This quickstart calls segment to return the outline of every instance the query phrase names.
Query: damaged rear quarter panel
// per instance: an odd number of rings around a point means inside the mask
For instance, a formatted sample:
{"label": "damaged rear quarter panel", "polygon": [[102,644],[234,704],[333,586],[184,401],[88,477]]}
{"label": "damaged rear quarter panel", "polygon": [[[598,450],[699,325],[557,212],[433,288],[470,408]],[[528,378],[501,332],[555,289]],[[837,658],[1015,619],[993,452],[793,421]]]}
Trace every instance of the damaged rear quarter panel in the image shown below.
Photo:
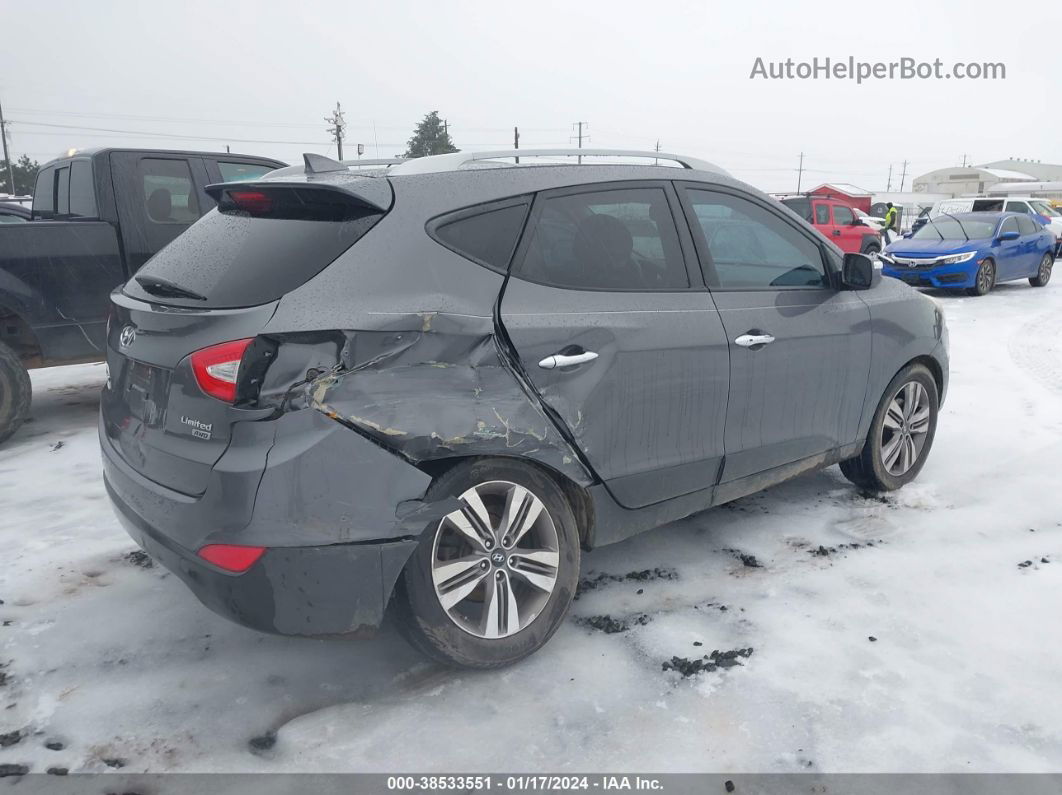
{"label": "damaged rear quarter panel", "polygon": [[566,475],[575,482],[586,486],[592,480],[535,399],[526,394],[495,338],[492,319],[426,314],[393,321],[400,326],[416,326],[402,331],[351,332],[337,367],[308,384],[309,406],[365,435],[415,464],[465,456],[514,456],[535,460]]}

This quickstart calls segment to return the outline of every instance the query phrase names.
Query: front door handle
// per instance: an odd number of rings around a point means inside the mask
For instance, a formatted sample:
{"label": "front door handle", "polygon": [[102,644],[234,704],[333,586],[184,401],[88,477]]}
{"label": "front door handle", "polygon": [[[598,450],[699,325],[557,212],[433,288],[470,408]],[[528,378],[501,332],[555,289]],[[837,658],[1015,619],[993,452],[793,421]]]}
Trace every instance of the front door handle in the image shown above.
{"label": "front door handle", "polygon": [[771,334],[744,334],[735,339],[736,344],[743,347],[751,347],[769,344],[776,340]]}
{"label": "front door handle", "polygon": [[584,352],[572,355],[556,354],[547,357],[541,360],[538,364],[539,367],[545,369],[553,369],[567,367],[590,362],[598,358],[598,353],[591,351],[584,351]]}

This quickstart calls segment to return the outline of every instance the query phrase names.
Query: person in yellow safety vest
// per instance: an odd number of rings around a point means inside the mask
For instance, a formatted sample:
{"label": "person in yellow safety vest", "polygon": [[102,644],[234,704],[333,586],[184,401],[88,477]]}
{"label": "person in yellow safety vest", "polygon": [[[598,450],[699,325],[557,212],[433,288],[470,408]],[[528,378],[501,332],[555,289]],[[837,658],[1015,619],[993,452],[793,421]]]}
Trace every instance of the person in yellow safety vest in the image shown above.
{"label": "person in yellow safety vest", "polygon": [[891,242],[892,236],[898,232],[898,211],[890,201],[887,205],[887,211],[885,217],[885,225],[882,233],[886,244]]}

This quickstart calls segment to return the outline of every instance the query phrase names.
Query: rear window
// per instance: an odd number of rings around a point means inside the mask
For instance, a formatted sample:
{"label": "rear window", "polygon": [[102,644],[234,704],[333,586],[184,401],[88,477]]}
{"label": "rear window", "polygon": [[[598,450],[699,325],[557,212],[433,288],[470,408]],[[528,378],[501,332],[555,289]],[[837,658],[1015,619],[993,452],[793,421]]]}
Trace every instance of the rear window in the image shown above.
{"label": "rear window", "polygon": [[811,202],[806,198],[790,198],[782,200],[782,203],[802,218],[810,223],[812,221],[811,206]]}
{"label": "rear window", "polygon": [[332,221],[251,217],[245,213],[212,210],[147,262],[124,287],[126,293],[139,299],[172,305],[211,308],[256,306],[276,300],[318,274],[366,233],[384,214],[366,209],[347,214],[346,220]]}
{"label": "rear window", "polygon": [[429,233],[440,243],[459,254],[493,270],[503,272],[507,270],[523,227],[528,207],[527,202],[522,200],[517,203],[510,203],[506,206],[492,205],[467,210],[444,217],[429,226]]}

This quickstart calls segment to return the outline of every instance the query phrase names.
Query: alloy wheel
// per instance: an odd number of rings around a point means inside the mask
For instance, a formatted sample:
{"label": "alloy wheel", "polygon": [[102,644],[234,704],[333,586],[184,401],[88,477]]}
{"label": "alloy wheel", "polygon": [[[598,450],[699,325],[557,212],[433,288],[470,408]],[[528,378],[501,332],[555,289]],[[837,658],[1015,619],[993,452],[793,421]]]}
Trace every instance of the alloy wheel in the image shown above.
{"label": "alloy wheel", "polygon": [[1050,253],[1045,255],[1040,264],[1038,272],[1038,277],[1041,284],[1045,284],[1049,281],[1051,277],[1054,259]]}
{"label": "alloy wheel", "polygon": [[472,487],[458,497],[459,507],[442,518],[437,526],[432,553],[431,574],[436,596],[447,615],[458,627],[474,636],[491,639],[508,637],[526,628],[541,614],[556,586],[560,559],[558,534],[552,518],[541,499],[523,486],[505,481],[490,481]]}
{"label": "alloy wheel", "polygon": [[984,294],[988,293],[993,285],[994,281],[994,264],[990,261],[985,261],[977,273],[977,288],[979,293]]}
{"label": "alloy wheel", "polygon": [[906,473],[916,464],[924,449],[930,425],[931,411],[929,393],[922,384],[916,381],[908,381],[895,394],[888,405],[882,424],[880,444],[881,465],[892,475],[898,477]]}

